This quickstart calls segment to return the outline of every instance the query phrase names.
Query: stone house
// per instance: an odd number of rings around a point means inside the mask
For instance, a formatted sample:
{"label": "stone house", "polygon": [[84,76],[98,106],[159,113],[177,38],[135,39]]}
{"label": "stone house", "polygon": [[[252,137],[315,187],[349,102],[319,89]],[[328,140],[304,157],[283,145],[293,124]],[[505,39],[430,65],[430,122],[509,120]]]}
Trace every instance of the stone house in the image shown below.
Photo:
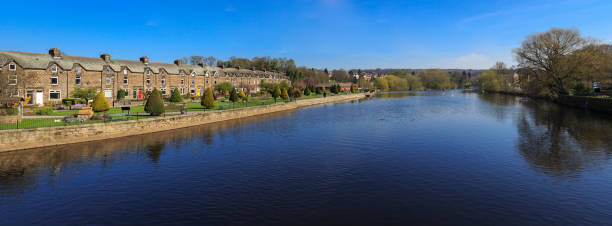
{"label": "stone house", "polygon": [[275,72],[235,68],[210,67],[203,64],[197,65],[187,65],[178,60],[173,63],[166,63],[150,62],[148,57],[144,56],[137,60],[126,60],[112,59],[109,54],[102,54],[98,57],[91,57],[69,56],[62,54],[58,48],[51,48],[47,54],[6,51],[0,51],[0,97],[9,98],[30,96],[29,105],[41,105],[46,102],[60,103],[62,99],[71,97],[72,92],[77,88],[86,88],[95,87],[99,92],[103,92],[109,101],[114,101],[120,88],[128,93],[125,99],[130,100],[141,100],[145,98],[145,94],[156,88],[160,90],[165,97],[169,97],[173,89],[179,89],[181,94],[202,95],[206,88],[213,88],[215,84],[223,82],[231,82],[237,88],[254,93],[259,92],[259,84],[262,80],[269,83],[276,83],[289,80],[284,74]]}

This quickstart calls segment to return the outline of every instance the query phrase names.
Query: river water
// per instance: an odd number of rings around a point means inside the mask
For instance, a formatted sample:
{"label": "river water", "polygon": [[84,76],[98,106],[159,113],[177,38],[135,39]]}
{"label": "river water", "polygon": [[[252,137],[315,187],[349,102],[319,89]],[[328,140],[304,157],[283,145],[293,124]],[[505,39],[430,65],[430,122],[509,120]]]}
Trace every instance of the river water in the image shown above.
{"label": "river water", "polygon": [[363,224],[495,224],[508,225],[531,224],[612,224],[612,117],[596,113],[513,96],[485,95],[448,91],[443,92],[389,93],[358,101],[304,108],[299,110],[140,136],[0,154],[0,225],[38,224],[49,225],[125,224],[129,225],[186,224],[262,225]]}

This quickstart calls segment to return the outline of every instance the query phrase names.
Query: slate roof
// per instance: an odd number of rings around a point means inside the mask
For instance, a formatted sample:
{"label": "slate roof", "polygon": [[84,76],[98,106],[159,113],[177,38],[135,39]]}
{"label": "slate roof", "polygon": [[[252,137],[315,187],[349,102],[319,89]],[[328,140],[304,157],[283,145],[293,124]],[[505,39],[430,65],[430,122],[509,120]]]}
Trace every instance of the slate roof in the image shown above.
{"label": "slate roof", "polygon": [[[263,74],[264,72],[232,68],[224,68],[183,64],[179,66],[171,63],[167,63],[149,62],[147,65],[140,61],[132,60],[111,59],[108,63],[101,58],[93,57],[69,56],[54,57],[48,54],[33,53],[9,51],[0,51],[0,66],[4,66],[10,62],[14,61],[22,67],[26,69],[46,69],[53,64],[57,64],[62,70],[72,70],[76,63],[88,71],[102,71],[106,65],[110,66],[113,71],[120,72],[125,66],[130,72],[140,73],[144,73],[146,68],[150,68],[153,73],[161,73],[162,68],[169,74],[179,74],[182,69],[187,76],[193,72],[197,75],[205,75],[207,70],[212,77],[216,71],[220,77],[226,73],[245,74],[250,73],[259,74]],[[267,72],[264,74],[276,74],[271,72]]]}

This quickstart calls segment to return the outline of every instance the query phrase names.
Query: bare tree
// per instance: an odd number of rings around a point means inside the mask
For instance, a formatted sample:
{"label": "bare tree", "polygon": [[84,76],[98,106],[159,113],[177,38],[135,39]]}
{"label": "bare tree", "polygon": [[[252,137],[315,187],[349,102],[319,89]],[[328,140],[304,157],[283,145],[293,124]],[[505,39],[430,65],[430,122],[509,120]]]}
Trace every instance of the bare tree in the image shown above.
{"label": "bare tree", "polygon": [[596,42],[581,37],[579,31],[574,29],[566,29],[552,28],[548,32],[532,34],[522,43],[521,47],[513,50],[520,67],[527,70],[533,75],[535,80],[549,89],[550,93],[553,97],[559,94],[569,94],[569,84],[578,78],[582,67],[593,61],[595,48],[592,48]]}

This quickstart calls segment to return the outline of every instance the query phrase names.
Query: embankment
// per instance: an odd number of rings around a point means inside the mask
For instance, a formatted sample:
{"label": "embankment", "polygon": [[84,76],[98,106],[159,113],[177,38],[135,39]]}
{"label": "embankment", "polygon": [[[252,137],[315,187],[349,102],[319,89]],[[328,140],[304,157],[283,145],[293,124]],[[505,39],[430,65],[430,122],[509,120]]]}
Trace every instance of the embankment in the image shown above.
{"label": "embankment", "polygon": [[187,127],[265,114],[296,109],[308,106],[340,102],[354,100],[364,98],[365,94],[353,94],[347,95],[301,100],[293,102],[227,110],[200,112],[193,114],[159,118],[152,118],[135,121],[135,120],[119,122],[77,125],[73,126],[50,127],[29,129],[9,130],[0,131],[0,152],[19,150],[83,142],[129,136],[138,135]]}

